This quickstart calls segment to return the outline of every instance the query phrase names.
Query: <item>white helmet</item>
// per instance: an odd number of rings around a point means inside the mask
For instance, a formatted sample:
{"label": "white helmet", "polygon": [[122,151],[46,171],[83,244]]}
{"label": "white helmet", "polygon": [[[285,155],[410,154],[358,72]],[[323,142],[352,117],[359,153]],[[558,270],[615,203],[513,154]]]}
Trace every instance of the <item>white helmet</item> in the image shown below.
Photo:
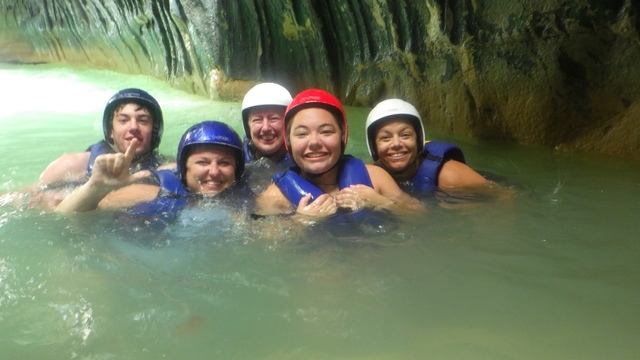
{"label": "white helmet", "polygon": [[279,106],[283,107],[283,112],[292,100],[292,96],[287,89],[280,85],[275,83],[261,83],[251,88],[246,94],[243,99],[242,106],[242,118],[243,128],[245,132],[245,136],[250,137],[250,131],[248,121],[249,112],[250,112],[252,108],[260,106]]}
{"label": "white helmet", "polygon": [[379,128],[388,120],[400,119],[407,120],[412,124],[417,135],[417,145],[418,153],[422,152],[424,148],[425,135],[424,126],[421,118],[416,108],[411,104],[400,99],[387,99],[376,105],[369,114],[366,121],[366,138],[368,150],[374,161],[377,161],[379,158],[375,141],[376,134]]}

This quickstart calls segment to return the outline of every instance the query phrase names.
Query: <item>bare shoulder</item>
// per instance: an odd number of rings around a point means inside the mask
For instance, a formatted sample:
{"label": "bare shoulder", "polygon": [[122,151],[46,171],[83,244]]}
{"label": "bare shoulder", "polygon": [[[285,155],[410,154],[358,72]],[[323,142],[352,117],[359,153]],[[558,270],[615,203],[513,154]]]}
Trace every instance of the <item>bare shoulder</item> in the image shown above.
{"label": "bare shoulder", "polygon": [[158,185],[142,184],[132,184],[114,191],[110,193],[101,200],[98,206],[101,209],[117,209],[129,207],[138,204],[138,203],[150,201],[156,198],[160,189]]}
{"label": "bare shoulder", "polygon": [[372,164],[367,164],[366,167],[370,177],[375,189],[384,188],[390,188],[394,190],[397,188],[399,189],[395,181],[387,171],[380,167]]}
{"label": "bare shoulder", "polygon": [[170,163],[169,163],[162,165],[158,167],[158,170],[176,170],[177,168],[177,164],[176,162],[172,162]]}
{"label": "bare shoulder", "polygon": [[377,192],[383,196],[391,200],[395,206],[389,208],[395,211],[403,214],[407,211],[424,210],[424,205],[416,199],[412,197],[401,189],[391,175],[387,171],[380,167],[375,165],[366,165],[373,184]]}
{"label": "bare shoulder", "polygon": [[447,187],[451,187],[472,186],[488,184],[490,182],[466,164],[455,160],[450,160],[443,165],[438,177],[438,186]]}
{"label": "bare shoulder", "polygon": [[79,180],[85,176],[86,170],[90,156],[90,152],[80,152],[76,153],[69,153],[61,156],[49,164],[41,174],[39,180],[41,186],[65,182],[71,182]]}

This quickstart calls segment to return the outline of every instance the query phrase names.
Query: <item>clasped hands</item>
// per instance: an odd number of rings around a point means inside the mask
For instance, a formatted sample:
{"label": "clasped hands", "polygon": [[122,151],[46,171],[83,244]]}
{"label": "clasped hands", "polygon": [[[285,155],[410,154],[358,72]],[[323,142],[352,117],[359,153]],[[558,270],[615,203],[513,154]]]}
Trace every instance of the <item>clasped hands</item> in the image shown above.
{"label": "clasped hands", "polygon": [[374,189],[365,185],[353,185],[349,187],[342,189],[335,194],[331,195],[327,194],[323,194],[311,202],[311,194],[305,195],[299,202],[297,209],[298,214],[316,218],[323,218],[335,214],[339,208],[346,209],[350,211],[357,211],[369,205],[371,201],[372,195],[379,195]]}

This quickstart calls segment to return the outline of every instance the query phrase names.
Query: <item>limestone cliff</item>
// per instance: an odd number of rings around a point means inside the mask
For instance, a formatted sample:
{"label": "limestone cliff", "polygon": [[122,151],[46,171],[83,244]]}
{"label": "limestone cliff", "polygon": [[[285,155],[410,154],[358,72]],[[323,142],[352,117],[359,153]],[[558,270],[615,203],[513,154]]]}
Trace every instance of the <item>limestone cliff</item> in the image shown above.
{"label": "limestone cliff", "polygon": [[294,92],[311,86],[331,90],[348,104],[370,106],[381,99],[392,96],[405,98],[420,108],[428,128],[435,128],[473,137],[506,139],[524,143],[600,152],[640,159],[640,80],[640,7],[632,0],[511,1],[439,0],[274,0],[25,0],[18,2],[0,1],[0,61],[22,62],[61,62],[145,74],[164,79],[176,87],[222,99],[239,99],[255,81],[278,81]]}

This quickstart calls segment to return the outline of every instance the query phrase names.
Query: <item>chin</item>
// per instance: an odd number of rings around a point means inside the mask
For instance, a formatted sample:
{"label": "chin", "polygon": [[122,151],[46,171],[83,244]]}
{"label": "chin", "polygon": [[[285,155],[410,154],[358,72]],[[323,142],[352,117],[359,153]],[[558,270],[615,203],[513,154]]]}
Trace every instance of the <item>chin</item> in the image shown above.
{"label": "chin", "polygon": [[305,170],[307,173],[312,174],[322,174],[330,170],[332,168],[329,166],[320,167],[314,166],[310,166],[312,167],[307,167],[307,170]]}
{"label": "chin", "polygon": [[394,163],[390,164],[388,163],[384,166],[388,169],[395,172],[399,172],[402,171],[407,168],[407,164],[400,164]]}

